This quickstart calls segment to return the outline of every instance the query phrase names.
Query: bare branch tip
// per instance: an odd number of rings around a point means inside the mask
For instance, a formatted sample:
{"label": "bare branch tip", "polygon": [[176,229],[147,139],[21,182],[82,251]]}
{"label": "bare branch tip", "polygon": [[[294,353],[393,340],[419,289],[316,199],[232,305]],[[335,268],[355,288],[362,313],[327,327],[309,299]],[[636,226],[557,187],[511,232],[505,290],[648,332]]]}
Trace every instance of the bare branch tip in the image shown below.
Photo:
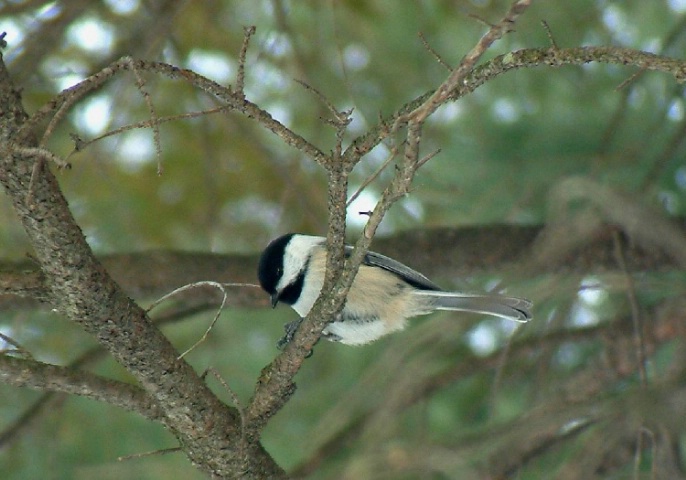
{"label": "bare branch tip", "polygon": [[467,16],[472,19],[475,20],[485,26],[489,28],[493,28],[496,26],[495,25],[487,21],[483,18],[475,14],[471,13],[470,12]]}
{"label": "bare branch tip", "polygon": [[441,149],[436,149],[436,150],[428,154],[418,161],[415,170],[417,170],[441,152]]}
{"label": "bare branch tip", "polygon": [[121,462],[130,460],[143,458],[151,456],[163,455],[182,451],[181,447],[173,447],[171,448],[133,454],[117,457],[117,460]]}
{"label": "bare branch tip", "polygon": [[[324,104],[334,117],[336,120],[326,120],[330,125],[339,126],[345,121],[345,126],[351,122],[349,118],[353,110],[339,112],[335,107],[332,102],[327,99],[324,94],[314,87],[302,80],[294,78],[294,81],[313,94],[318,97],[320,101]],[[343,120],[347,118],[349,120]]]}
{"label": "bare branch tip", "polygon": [[546,20],[541,20],[541,24],[543,27],[549,40],[550,44],[553,49],[558,50],[559,48],[555,40],[550,27]]}
{"label": "bare branch tip", "polygon": [[452,71],[452,67],[446,62],[443,59],[431,46],[426,39],[423,32],[419,31],[418,35],[421,40],[424,47],[428,51],[432,54],[438,63],[449,71]]}
{"label": "bare branch tip", "polygon": [[239,54],[238,65],[238,69],[236,77],[236,84],[235,93],[244,98],[245,70],[245,66],[248,49],[251,37],[256,31],[256,26],[250,26],[244,27],[244,37]]}
{"label": "bare branch tip", "polygon": [[645,69],[642,69],[637,72],[633,74],[616,86],[614,90],[616,91],[620,91],[627,87],[636,81],[645,71]]}

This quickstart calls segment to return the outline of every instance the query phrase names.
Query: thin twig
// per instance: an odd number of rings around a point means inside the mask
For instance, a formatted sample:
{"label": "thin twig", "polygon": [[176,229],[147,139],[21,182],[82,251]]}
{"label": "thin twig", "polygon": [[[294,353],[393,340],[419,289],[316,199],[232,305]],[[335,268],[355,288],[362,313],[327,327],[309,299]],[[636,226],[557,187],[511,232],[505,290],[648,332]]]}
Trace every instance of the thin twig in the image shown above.
{"label": "thin twig", "polygon": [[120,71],[129,67],[130,61],[129,57],[125,57],[116,61],[80,82],[62,91],[32,115],[22,126],[16,135],[21,138],[29,135],[34,129],[39,124],[47,117],[55,111],[54,117],[59,117],[51,122],[46,130],[47,134],[49,135],[57,121],[65,115],[60,110],[66,111],[77,101],[89,93],[98,89],[109,79]]}
{"label": "thin twig", "polygon": [[18,342],[10,337],[0,332],[0,339],[6,343],[14,347],[14,350],[0,349],[0,354],[17,353],[28,359],[34,360],[34,358],[30,351],[24,347]]}
{"label": "thin twig", "polygon": [[143,458],[151,456],[164,455],[183,451],[181,447],[173,447],[171,448],[139,453],[121,456],[116,459],[119,461],[126,461],[136,459]]}
{"label": "thin twig", "polygon": [[[419,159],[419,149],[421,141],[423,121],[414,119],[411,119],[407,128],[407,140],[404,145],[404,153],[403,157],[404,165],[405,175],[414,175]],[[407,188],[409,188],[409,184],[408,182]]]}
{"label": "thin twig", "polygon": [[150,311],[160,304],[173,296],[185,291],[193,288],[209,286],[220,289],[223,293],[223,297],[219,307],[212,321],[200,339],[176,358],[180,360],[203,342],[204,342],[218,320],[225,306],[228,296],[227,292],[225,287],[252,287],[259,288],[258,285],[246,283],[222,283],[211,281],[201,281],[185,285],[176,289],[161,297],[154,302],[147,308],[146,313]]}
{"label": "thin twig", "polygon": [[38,146],[42,148],[45,146],[57,125],[61,122],[75,102],[81,98],[77,96],[72,96],[67,98],[66,98],[64,102],[55,113],[48,124],[42,136]]}
{"label": "thin twig", "polygon": [[489,28],[493,28],[495,26],[482,17],[478,15],[473,13],[469,13],[468,15],[467,13],[467,17],[477,21],[479,23]]}
{"label": "thin twig", "polygon": [[121,126],[89,140],[84,140],[74,134],[71,134],[76,145],[66,158],[70,158],[74,154],[83,150],[94,143],[108,137],[120,134],[124,132],[136,129],[151,128],[155,125],[183,119],[195,118],[206,115],[223,112],[227,110],[226,106],[221,106],[205,110],[155,118]]}
{"label": "thin twig", "polygon": [[418,170],[420,168],[429,161],[441,152],[441,149],[439,148],[421,158],[417,163],[416,169]]}
{"label": "thin twig", "polygon": [[227,300],[227,294],[226,290],[222,287],[223,296],[222,300],[218,309],[210,324],[206,330],[200,338],[196,342],[183,352],[177,357],[178,360],[182,359],[199,345],[206,340],[210,332],[214,327],[220,316],[223,311],[225,305]]}
{"label": "thin twig", "polygon": [[[330,175],[345,175],[346,191],[342,193],[347,194],[347,173],[342,173],[345,171],[349,172],[352,168],[351,166],[345,167],[339,172],[335,165],[340,164],[345,165],[342,160],[343,148],[343,143],[346,131],[348,126],[352,120],[353,109],[341,111],[333,110],[334,119],[331,123],[336,129],[336,141],[331,163],[329,166]],[[345,204],[344,200],[341,204]]]}
{"label": "thin twig", "polygon": [[643,68],[638,71],[629,76],[629,77],[616,86],[614,90],[619,91],[623,89],[629,85],[634,82],[648,70],[645,68]]}
{"label": "thin twig", "polygon": [[149,93],[145,88],[145,82],[138,68],[133,60],[129,57],[130,68],[136,80],[136,86],[143,97],[148,109],[150,115],[151,125],[153,132],[153,138],[157,159],[157,172],[158,176],[162,174],[163,169],[162,164],[162,156],[160,134],[159,123],[157,120],[157,116],[152,99]]}
{"label": "thin twig", "polygon": [[346,207],[350,206],[369,185],[384,171],[393,160],[397,154],[397,146],[392,146],[390,153],[386,159],[382,164],[372,175],[368,176],[356,191],[351,195],[346,204]]}
{"label": "thin twig", "polygon": [[557,50],[559,48],[555,40],[550,27],[546,20],[541,20],[541,23],[545,31],[551,45],[551,47]]}
{"label": "thin twig", "polygon": [[259,285],[248,283],[222,283],[210,281],[201,281],[185,285],[174,290],[164,295],[155,301],[145,310],[147,314],[160,304],[173,296],[190,289],[202,286],[211,286],[219,288],[223,291],[223,287],[249,287],[260,288]]}
{"label": "thin twig", "polygon": [[242,97],[245,97],[244,89],[245,79],[245,65],[247,53],[251,37],[256,31],[256,26],[244,27],[244,36],[239,55],[238,67],[236,81],[235,93]]}
{"label": "thin twig", "polygon": [[26,156],[34,157],[54,163],[58,168],[67,170],[71,168],[71,164],[65,161],[57,155],[48,150],[43,148],[25,147],[16,147],[12,149],[15,153]]}
{"label": "thin twig", "polygon": [[438,63],[449,71],[452,71],[452,67],[446,62],[443,59],[431,46],[426,39],[423,32],[419,32],[418,35],[422,43],[426,50],[430,52],[434,57]]}
{"label": "thin twig", "polygon": [[343,123],[346,125],[351,121],[350,117],[353,113],[353,109],[342,111],[337,110],[333,104],[317,89],[304,81],[299,79],[294,79],[295,82],[299,84],[308,91],[314,94],[327,108],[331,112],[335,119],[334,125],[338,126]]}

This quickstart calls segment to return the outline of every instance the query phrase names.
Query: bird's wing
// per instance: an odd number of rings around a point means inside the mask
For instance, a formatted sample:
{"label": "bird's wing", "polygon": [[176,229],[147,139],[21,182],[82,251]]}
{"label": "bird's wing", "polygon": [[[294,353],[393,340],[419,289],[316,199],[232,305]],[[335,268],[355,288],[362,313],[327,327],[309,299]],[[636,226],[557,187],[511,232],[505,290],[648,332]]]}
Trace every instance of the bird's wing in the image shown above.
{"label": "bird's wing", "polygon": [[[411,285],[422,290],[443,290],[438,286],[422,274],[399,262],[393,259],[375,252],[368,252],[363,261],[364,265],[379,267],[393,273]],[[349,256],[354,248],[350,246],[346,246],[346,255]]]}

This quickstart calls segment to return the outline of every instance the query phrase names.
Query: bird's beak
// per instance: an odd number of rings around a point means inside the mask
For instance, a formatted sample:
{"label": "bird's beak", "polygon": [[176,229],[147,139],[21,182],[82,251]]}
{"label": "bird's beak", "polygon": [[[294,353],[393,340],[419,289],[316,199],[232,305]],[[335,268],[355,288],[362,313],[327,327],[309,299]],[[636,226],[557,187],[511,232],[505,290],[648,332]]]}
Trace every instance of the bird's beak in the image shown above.
{"label": "bird's beak", "polygon": [[275,308],[277,305],[279,301],[279,297],[278,293],[274,293],[276,294],[271,295],[270,300],[271,298],[271,302],[272,308]]}

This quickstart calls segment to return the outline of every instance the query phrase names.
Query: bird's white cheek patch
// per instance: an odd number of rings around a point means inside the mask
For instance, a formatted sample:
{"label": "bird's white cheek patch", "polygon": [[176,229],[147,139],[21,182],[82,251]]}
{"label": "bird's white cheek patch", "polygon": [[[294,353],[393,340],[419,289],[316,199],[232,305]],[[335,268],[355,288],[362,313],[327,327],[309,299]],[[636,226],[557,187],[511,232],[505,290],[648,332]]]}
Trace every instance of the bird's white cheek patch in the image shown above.
{"label": "bird's white cheek patch", "polygon": [[311,272],[311,274],[305,277],[302,291],[297,301],[291,306],[301,317],[305,317],[309,312],[320,294],[323,284],[323,276],[316,274],[312,274],[317,272]]}

